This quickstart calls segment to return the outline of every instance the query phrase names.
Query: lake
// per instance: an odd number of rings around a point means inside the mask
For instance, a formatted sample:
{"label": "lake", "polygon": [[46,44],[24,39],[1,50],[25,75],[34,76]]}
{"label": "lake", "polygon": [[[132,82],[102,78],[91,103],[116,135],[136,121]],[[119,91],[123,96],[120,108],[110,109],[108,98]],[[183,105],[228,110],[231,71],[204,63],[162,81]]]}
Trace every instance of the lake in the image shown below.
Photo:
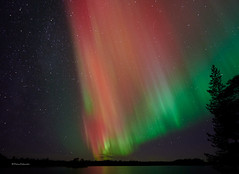
{"label": "lake", "polygon": [[80,168],[75,169],[69,168],[62,168],[58,167],[52,168],[16,168],[0,169],[0,173],[3,174],[7,173],[8,174],[18,173],[31,174],[42,174],[40,173],[49,174],[101,174],[220,174],[216,170],[209,166],[113,166],[105,167],[98,166],[94,167]]}

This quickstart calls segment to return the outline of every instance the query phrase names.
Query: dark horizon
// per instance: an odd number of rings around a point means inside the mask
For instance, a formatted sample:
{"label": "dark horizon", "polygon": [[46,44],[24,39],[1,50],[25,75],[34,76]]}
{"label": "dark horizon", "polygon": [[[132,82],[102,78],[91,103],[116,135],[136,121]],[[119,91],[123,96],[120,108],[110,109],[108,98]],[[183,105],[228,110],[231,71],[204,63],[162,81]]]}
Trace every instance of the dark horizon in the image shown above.
{"label": "dark horizon", "polygon": [[209,163],[197,158],[189,159],[179,159],[171,161],[149,161],[129,160],[125,161],[119,160],[103,160],[99,161],[93,160],[87,160],[83,159],[75,158],[71,160],[53,160],[46,158],[42,159],[22,158],[18,158],[12,157],[14,158],[9,159],[4,156],[0,154],[0,167],[12,167],[16,168],[21,167],[65,167],[78,168],[94,166],[176,166],[199,166],[212,165],[212,163]]}

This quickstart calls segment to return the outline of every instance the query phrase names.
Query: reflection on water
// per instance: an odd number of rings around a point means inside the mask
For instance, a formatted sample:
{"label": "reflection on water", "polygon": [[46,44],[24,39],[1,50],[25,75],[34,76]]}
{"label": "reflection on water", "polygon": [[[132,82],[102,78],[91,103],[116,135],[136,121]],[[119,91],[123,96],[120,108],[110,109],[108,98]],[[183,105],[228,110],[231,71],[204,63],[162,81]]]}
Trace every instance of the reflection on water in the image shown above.
{"label": "reflection on water", "polygon": [[7,169],[0,169],[0,173],[3,174],[7,173],[13,174],[17,173],[32,174],[42,174],[40,173],[49,174],[101,174],[219,174],[218,172],[211,167],[207,166],[151,166],[116,166],[118,167],[113,166],[111,167],[91,167],[74,169],[70,168],[19,168],[15,169],[11,168]]}
{"label": "reflection on water", "polygon": [[211,167],[205,166],[116,166],[118,167],[112,166],[114,167],[91,167],[77,171],[78,174],[218,174],[218,172]]}

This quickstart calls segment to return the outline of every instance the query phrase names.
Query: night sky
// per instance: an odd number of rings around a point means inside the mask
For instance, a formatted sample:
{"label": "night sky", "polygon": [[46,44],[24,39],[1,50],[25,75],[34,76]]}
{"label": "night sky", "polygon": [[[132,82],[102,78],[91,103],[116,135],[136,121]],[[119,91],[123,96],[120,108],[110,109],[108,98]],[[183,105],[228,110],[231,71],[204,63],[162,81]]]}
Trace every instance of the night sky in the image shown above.
{"label": "night sky", "polygon": [[239,2],[235,0],[205,0],[96,0],[47,0],[43,1],[21,0],[9,0],[0,2],[0,152],[8,157],[20,157],[62,159],[72,159],[76,157],[87,159],[104,159],[112,155],[113,159],[134,160],[172,160],[180,158],[205,158],[204,153],[212,153],[213,149],[207,139],[206,132],[212,132],[211,116],[205,107],[209,99],[207,92],[211,65],[215,64],[221,71],[225,82],[239,73]]}

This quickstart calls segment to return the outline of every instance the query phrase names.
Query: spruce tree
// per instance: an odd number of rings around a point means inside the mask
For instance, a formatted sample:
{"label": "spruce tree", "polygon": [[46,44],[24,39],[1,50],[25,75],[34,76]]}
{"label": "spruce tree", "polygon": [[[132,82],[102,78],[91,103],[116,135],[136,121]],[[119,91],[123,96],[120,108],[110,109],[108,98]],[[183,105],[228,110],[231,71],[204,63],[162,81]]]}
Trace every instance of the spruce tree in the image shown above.
{"label": "spruce tree", "polygon": [[228,81],[226,87],[222,82],[222,75],[218,69],[213,64],[211,71],[209,86],[209,90],[207,90],[211,97],[209,104],[206,105],[206,107],[213,115],[212,121],[214,133],[212,134],[208,134],[208,139],[217,150],[215,155],[211,155],[207,154],[208,160],[217,163],[226,164],[224,163],[231,164],[236,164],[235,158],[237,161],[239,157],[239,141],[238,143],[239,137],[239,76],[236,76],[232,79]]}
{"label": "spruce tree", "polygon": [[227,147],[227,142],[224,131],[225,129],[223,122],[224,118],[222,110],[223,103],[224,103],[222,95],[225,86],[222,82],[222,75],[219,70],[214,64],[211,69],[211,72],[209,86],[209,90],[207,90],[211,97],[209,104],[206,105],[206,107],[214,116],[212,120],[213,124],[214,134],[209,134],[208,132],[208,139],[212,144],[213,147],[217,148],[216,155],[217,156],[213,155],[206,154],[209,160],[213,160],[213,161],[217,160],[219,156],[222,156],[222,154],[226,153]]}
{"label": "spruce tree", "polygon": [[212,134],[208,134],[208,139],[212,144],[212,146],[216,148],[216,153],[212,155],[210,154],[205,154],[209,162],[213,162],[216,168],[224,172],[229,170],[236,173],[239,173],[239,141],[238,143],[239,137],[239,74],[227,82],[226,87],[222,82],[222,76],[219,70],[213,65],[211,71],[209,86],[209,90],[207,90],[211,97],[209,103],[206,107],[213,115],[212,121],[214,133]]}

